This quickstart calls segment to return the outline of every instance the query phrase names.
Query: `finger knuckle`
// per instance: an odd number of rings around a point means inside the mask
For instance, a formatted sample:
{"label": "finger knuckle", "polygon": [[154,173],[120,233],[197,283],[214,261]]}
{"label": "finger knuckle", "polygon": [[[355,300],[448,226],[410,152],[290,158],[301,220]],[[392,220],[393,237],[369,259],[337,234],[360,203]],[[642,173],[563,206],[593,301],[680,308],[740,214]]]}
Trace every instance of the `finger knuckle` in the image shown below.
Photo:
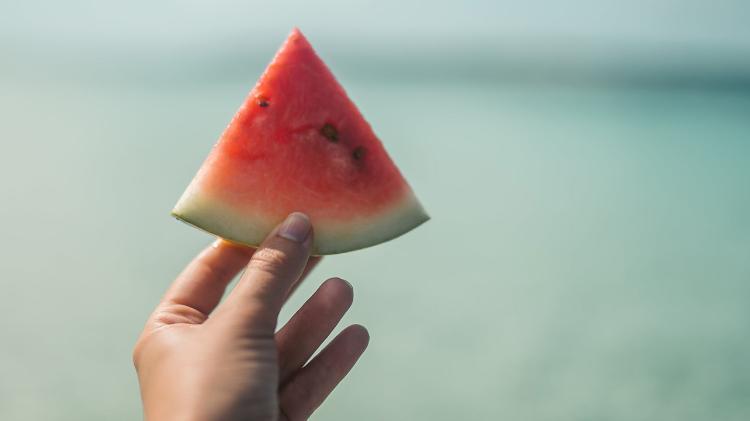
{"label": "finger knuckle", "polygon": [[162,305],[156,310],[152,316],[153,323],[158,326],[178,324],[178,323],[191,324],[197,325],[205,322],[208,317],[207,314],[193,307],[183,304],[169,302]]}
{"label": "finger knuckle", "polygon": [[280,250],[268,248],[257,250],[248,267],[255,271],[264,272],[273,275],[277,275],[281,268],[285,266],[289,260],[287,254]]}

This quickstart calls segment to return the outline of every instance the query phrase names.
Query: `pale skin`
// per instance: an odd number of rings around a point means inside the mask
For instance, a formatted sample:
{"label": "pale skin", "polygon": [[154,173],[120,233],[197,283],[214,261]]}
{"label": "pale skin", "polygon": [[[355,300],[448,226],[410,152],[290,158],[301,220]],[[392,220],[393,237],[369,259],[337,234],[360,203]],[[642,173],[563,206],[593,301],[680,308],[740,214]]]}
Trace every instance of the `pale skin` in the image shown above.
{"label": "pale skin", "polygon": [[[277,331],[277,321],[280,309],[288,297],[319,259],[310,255],[312,229],[306,216],[294,213],[272,232],[257,250],[234,245],[220,240],[197,256],[176,279],[150,317],[134,348],[133,357],[140,384],[146,421],[212,421],[216,420],[291,421],[306,420],[347,374],[367,347],[369,336],[364,327],[356,325],[347,327],[313,358],[313,354],[335,327],[353,302],[353,292],[349,283],[337,278],[327,279],[285,325]],[[228,283],[244,268],[242,276],[224,301],[220,302]]]}

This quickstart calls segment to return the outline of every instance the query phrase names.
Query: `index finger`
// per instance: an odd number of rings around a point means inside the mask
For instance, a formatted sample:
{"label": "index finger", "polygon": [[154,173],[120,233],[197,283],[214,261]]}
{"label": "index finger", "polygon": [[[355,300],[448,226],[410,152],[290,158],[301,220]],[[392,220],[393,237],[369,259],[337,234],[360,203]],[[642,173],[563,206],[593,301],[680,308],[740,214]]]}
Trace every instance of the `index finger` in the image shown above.
{"label": "index finger", "polygon": [[172,284],[163,297],[159,307],[178,305],[189,307],[198,311],[207,317],[220,301],[227,285],[247,263],[255,251],[255,249],[234,244],[218,238],[212,245],[206,248],[188,264]]}

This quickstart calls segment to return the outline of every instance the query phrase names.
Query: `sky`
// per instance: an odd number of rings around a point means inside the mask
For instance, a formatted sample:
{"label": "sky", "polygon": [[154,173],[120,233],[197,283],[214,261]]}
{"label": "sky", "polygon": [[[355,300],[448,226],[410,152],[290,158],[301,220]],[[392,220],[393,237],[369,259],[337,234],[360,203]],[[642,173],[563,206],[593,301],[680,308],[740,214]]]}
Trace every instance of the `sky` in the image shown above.
{"label": "sky", "polygon": [[501,45],[509,49],[533,47],[546,53],[561,48],[574,52],[578,49],[592,49],[604,51],[613,46],[643,49],[721,50],[726,55],[750,53],[750,2],[739,0],[638,0],[634,1],[604,0],[546,1],[473,0],[467,1],[327,0],[312,2],[282,0],[272,2],[225,0],[210,1],[180,0],[149,1],[139,0],[125,2],[76,0],[63,2],[33,0],[17,1],[1,0],[0,5],[0,35],[7,46],[27,48],[52,47],[67,50],[93,49],[152,50],[186,48],[225,43],[229,45],[277,44],[281,34],[296,26],[317,39],[346,49],[367,48],[492,48]]}

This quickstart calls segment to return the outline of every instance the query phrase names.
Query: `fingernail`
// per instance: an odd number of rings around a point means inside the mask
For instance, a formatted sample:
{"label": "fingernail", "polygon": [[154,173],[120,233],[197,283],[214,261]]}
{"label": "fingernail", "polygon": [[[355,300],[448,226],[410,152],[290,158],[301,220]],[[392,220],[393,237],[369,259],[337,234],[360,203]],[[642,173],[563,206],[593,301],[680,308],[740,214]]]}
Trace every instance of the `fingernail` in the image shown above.
{"label": "fingernail", "polygon": [[304,213],[294,212],[288,216],[279,228],[278,235],[291,241],[302,243],[306,240],[310,233],[311,227],[310,220]]}
{"label": "fingernail", "polygon": [[344,282],[348,287],[348,288],[353,290],[353,286],[352,285],[349,281],[346,280],[341,278],[336,278]]}

